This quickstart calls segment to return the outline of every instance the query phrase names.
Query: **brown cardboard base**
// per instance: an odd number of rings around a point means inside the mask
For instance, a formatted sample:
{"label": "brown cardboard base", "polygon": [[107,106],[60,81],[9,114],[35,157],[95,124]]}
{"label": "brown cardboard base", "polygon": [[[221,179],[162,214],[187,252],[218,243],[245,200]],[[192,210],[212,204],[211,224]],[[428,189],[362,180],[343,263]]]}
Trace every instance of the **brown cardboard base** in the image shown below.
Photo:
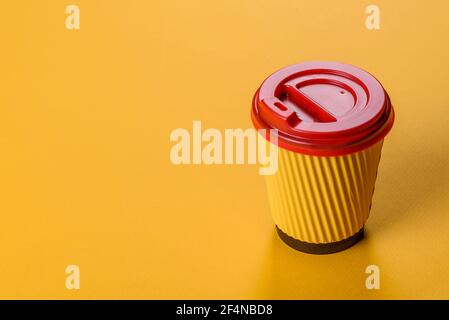
{"label": "brown cardboard base", "polygon": [[337,242],[329,243],[314,243],[304,242],[294,238],[285,233],[276,225],[276,229],[278,234],[282,241],[286,243],[289,246],[297,250],[305,253],[314,254],[329,254],[334,253],[345,250],[353,245],[363,238],[364,232],[364,228],[363,228],[355,234],[348,238]]}

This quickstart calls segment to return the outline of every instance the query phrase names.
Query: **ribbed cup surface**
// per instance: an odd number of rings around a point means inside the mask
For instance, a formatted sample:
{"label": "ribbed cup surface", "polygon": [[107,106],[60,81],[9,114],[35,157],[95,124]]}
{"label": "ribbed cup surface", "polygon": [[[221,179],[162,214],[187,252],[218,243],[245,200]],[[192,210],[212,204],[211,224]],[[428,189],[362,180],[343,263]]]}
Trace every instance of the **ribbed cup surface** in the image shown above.
{"label": "ribbed cup surface", "polygon": [[333,157],[324,157],[305,155],[279,148],[279,171],[274,175],[266,177],[270,207],[276,225],[287,234],[299,240],[312,243],[326,243],[339,241],[347,238],[359,231],[368,219],[371,203],[383,141],[376,144],[362,151],[348,155]]}

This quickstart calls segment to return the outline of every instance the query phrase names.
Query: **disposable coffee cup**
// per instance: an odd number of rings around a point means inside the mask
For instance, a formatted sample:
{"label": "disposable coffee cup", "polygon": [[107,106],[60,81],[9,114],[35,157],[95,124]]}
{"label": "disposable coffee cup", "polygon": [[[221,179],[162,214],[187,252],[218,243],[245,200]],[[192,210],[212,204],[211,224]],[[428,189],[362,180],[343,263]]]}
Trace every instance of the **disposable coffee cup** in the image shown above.
{"label": "disposable coffee cup", "polygon": [[254,96],[251,115],[254,126],[262,132],[276,128],[279,162],[278,173],[266,177],[267,192],[271,211],[279,236],[288,245],[300,251],[317,254],[326,254],[341,251],[353,245],[363,237],[364,228],[369,215],[384,138],[393,126],[394,112],[388,95],[377,79],[367,72],[351,65],[332,62],[306,62],[287,67],[274,73],[264,81]]}

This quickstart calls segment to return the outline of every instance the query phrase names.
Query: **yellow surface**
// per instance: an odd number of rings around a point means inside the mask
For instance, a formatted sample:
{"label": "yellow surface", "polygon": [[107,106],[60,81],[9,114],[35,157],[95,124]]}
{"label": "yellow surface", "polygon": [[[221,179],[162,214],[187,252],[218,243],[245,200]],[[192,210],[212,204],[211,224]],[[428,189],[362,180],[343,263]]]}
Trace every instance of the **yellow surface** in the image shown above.
{"label": "yellow surface", "polygon": [[[65,0],[31,1],[16,0],[2,3],[0,14],[1,63],[0,110],[0,215],[0,298],[449,298],[449,42],[449,1],[375,1],[381,7],[381,30],[371,32],[364,27],[366,1],[242,1],[136,1],[76,0],[81,10],[81,31],[65,30]],[[392,131],[385,141],[366,239],[348,251],[326,257],[300,254],[281,243],[274,231],[263,179],[256,166],[173,166],[169,160],[170,132],[178,127],[191,128],[192,120],[201,120],[204,127],[228,128],[251,127],[249,112],[252,95],[263,79],[276,69],[305,60],[336,60],[357,65],[375,74],[390,93],[398,117]],[[65,267],[71,263],[81,266],[81,291],[65,289]],[[366,290],[364,269],[371,263],[381,267],[381,290]]]}
{"label": "yellow surface", "polygon": [[279,171],[273,175],[266,176],[267,190],[271,211],[275,223],[283,232],[296,239],[311,243],[327,243],[340,241],[348,238],[362,229],[368,219],[383,141],[381,141],[367,149],[347,155],[335,157],[320,157],[300,154],[283,149],[279,149]]}

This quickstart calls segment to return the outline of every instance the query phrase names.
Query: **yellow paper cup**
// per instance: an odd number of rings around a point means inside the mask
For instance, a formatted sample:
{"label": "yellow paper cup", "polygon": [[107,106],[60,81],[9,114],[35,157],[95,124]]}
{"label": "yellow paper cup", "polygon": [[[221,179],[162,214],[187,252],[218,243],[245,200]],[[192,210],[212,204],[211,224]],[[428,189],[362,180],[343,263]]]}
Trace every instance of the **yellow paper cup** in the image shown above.
{"label": "yellow paper cup", "polygon": [[391,129],[394,119],[394,112],[387,94],[378,81],[368,73],[354,66],[329,62],[309,62],[285,68],[268,77],[255,94],[252,111],[252,120],[257,129],[275,129],[278,146],[279,168],[276,174],[266,177],[266,181],[271,212],[280,238],[291,247],[307,253],[323,254],[336,252],[346,249],[362,238],[365,225],[369,215],[384,137]]}

